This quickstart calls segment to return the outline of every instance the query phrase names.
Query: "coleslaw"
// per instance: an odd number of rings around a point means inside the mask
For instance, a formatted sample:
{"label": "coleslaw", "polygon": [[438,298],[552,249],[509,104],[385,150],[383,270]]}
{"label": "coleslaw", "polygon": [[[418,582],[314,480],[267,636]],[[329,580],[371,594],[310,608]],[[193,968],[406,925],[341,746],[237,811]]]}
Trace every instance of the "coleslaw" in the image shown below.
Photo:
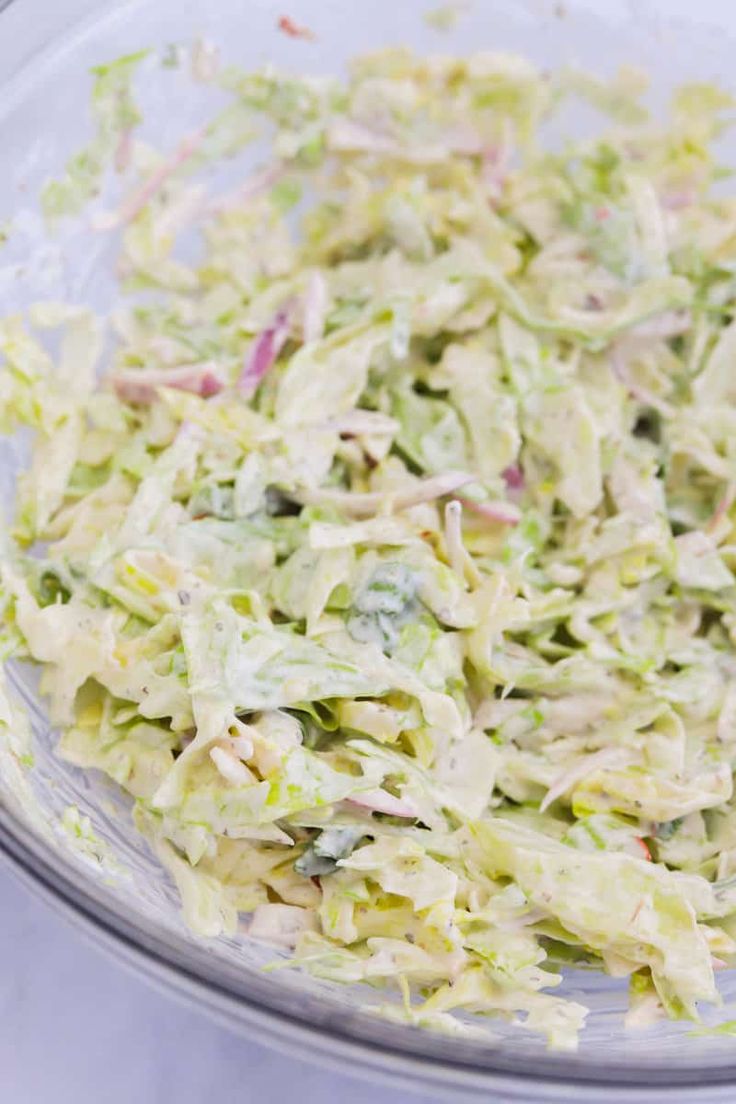
{"label": "coleslaw", "polygon": [[[40,302],[28,316],[0,320],[0,428],[32,427],[35,445],[0,557],[1,657],[36,661],[62,757],[106,774],[131,794],[134,819],[177,884],[188,923],[205,937],[247,929],[320,978],[401,990],[385,1014],[444,1030],[477,1030],[479,1016],[502,1016],[544,1035],[552,1047],[575,1047],[587,1009],[553,993],[570,965],[629,979],[632,1026],[660,1015],[698,1019],[698,1002],[718,1002],[714,970],[736,963],[736,815],[732,781],[736,752],[736,324],[734,320],[736,201],[712,190],[723,173],[712,149],[735,103],[710,84],[680,88],[664,125],[647,114],[642,75],[624,70],[608,84],[581,72],[542,74],[520,56],[420,57],[401,49],[356,58],[346,80],[224,68],[199,46],[195,72],[231,97],[217,118],[163,153],[138,138],[133,79],[155,57],[141,52],[95,70],[95,138],[43,192],[51,221],[92,209],[99,233],[120,232],[123,300],[111,319],[115,352],[104,351],[104,322],[82,306]],[[212,195],[201,183],[211,165],[266,134],[272,153],[235,191]],[[547,120],[571,98],[582,98],[603,114],[596,137],[548,148]],[[13,761],[29,763],[29,744],[3,689],[0,722]],[[112,169],[125,181],[119,205],[103,209],[95,198]],[[186,260],[177,244],[195,228],[202,254]]]}

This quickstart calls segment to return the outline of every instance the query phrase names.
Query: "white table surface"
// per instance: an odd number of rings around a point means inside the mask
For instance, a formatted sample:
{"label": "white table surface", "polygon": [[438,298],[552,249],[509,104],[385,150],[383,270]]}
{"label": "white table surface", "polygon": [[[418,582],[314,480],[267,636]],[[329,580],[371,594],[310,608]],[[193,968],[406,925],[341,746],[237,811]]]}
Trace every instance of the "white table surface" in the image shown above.
{"label": "white table surface", "polygon": [[227,1032],[197,1012],[156,991],[104,954],[0,868],[0,1100],[5,1104],[231,1104],[404,1104],[430,1104],[429,1099],[365,1083],[290,1059]]}

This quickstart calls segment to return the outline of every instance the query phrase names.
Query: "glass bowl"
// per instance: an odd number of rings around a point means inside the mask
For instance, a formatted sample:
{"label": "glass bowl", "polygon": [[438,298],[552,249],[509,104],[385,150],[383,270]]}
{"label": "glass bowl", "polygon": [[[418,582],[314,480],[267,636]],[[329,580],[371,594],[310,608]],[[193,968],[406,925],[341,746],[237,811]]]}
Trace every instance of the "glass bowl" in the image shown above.
{"label": "glass bowl", "polygon": [[[18,875],[123,960],[241,1032],[296,1056],[454,1099],[665,1101],[673,1095],[700,1103],[736,1098],[736,1042],[727,1036],[692,1035],[692,1025],[667,1023],[637,1032],[622,1029],[625,985],[591,974],[571,974],[563,988],[593,1008],[577,1054],[548,1053],[542,1039],[500,1023],[490,1043],[450,1038],[386,1022],[365,1012],[366,993],[357,988],[334,987],[291,971],[262,972],[273,953],[244,936],[205,941],[192,936],[181,921],[175,891],[131,823],[124,799],[100,776],[82,773],[54,756],[54,740],[32,670],[11,666],[9,680],[31,715],[36,766],[21,772],[0,741],[0,851]],[[354,5],[338,0],[289,0],[287,9],[269,0],[155,0],[56,0],[0,0],[0,221],[13,214],[14,230],[0,257],[0,300],[4,314],[48,298],[87,302],[104,311],[114,295],[112,246],[80,219],[49,242],[35,207],[40,186],[86,139],[89,66],[148,45],[159,49],[203,35],[221,44],[228,59],[250,66],[268,61],[310,72],[335,72],[351,53],[381,45],[406,43],[423,52],[465,52],[479,48],[515,50],[550,68],[571,61],[598,72],[611,72],[622,63],[642,65],[653,73],[655,99],[678,81],[697,78],[729,81],[736,35],[736,9],[729,0],[638,2],[623,0],[554,3],[543,0],[480,0],[462,6],[456,28],[443,37],[424,20],[426,0]],[[155,85],[146,91],[147,129],[165,144],[184,134],[204,105],[183,83],[175,98]],[[0,508],[9,504],[25,450],[23,439],[0,440]],[[59,817],[71,803],[88,815],[106,851],[100,856],[62,831]],[[276,23],[283,13],[315,30],[316,41],[308,43],[279,34]],[[728,972],[720,976],[725,1007],[717,1019],[736,1018],[736,976]]]}

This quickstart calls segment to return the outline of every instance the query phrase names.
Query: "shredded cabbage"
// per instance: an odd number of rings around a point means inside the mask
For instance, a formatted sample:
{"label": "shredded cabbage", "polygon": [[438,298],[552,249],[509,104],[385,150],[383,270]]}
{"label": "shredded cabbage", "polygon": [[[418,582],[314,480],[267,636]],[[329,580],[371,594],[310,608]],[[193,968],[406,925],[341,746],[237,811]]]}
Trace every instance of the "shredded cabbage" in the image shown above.
{"label": "shredded cabbage", "polygon": [[[732,100],[707,84],[680,89],[665,126],[648,117],[640,75],[625,71],[608,84],[576,71],[544,76],[524,59],[500,54],[421,58],[397,49],[356,59],[346,81],[231,69],[198,47],[193,72],[232,97],[217,119],[163,155],[131,138],[139,118],[131,83],[143,53],[95,70],[93,142],[44,193],[44,208],[55,218],[75,212],[99,191],[113,162],[129,192],[96,227],[120,230],[126,298],[112,320],[117,342],[95,384],[104,331],[88,310],[52,303],[0,322],[0,428],[31,427],[36,443],[0,557],[1,656],[36,660],[64,758],[110,776],[132,796],[135,820],[178,886],[187,920],[203,936],[237,932],[240,915],[252,913],[251,934],[293,952],[289,961],[323,978],[399,988],[404,1002],[385,1014],[445,1030],[470,1030],[455,1012],[504,1017],[543,1034],[553,1047],[574,1047],[587,1010],[551,992],[570,961],[630,979],[631,1025],[661,1013],[698,1019],[698,1002],[718,1000],[712,965],[736,965],[731,919],[736,907],[736,478],[734,201],[710,190],[720,171],[711,149]],[[211,197],[192,179],[203,166],[266,133],[273,157],[233,193]],[[540,126],[566,97],[582,97],[611,119],[595,138],[547,150]],[[30,736],[0,682],[0,764],[16,778],[30,761]],[[93,828],[73,810],[66,827],[95,856]],[[175,245],[194,224],[203,232],[200,257]]]}

